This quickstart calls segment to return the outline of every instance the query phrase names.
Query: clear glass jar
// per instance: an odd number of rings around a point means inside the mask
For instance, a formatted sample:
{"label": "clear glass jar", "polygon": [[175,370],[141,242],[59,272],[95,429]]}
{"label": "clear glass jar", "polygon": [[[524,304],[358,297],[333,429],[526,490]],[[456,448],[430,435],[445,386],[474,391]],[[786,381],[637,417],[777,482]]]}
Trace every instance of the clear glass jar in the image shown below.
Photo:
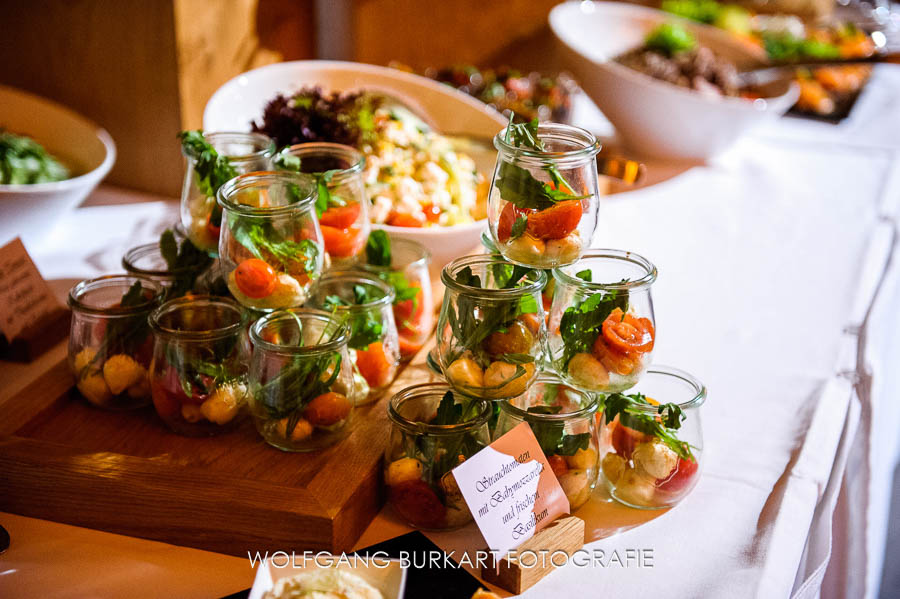
{"label": "clear glass jar", "polygon": [[703,439],[700,409],[706,398],[706,389],[700,381],[684,371],[664,366],[652,366],[629,396],[615,393],[606,397],[601,435],[601,467],[608,490],[613,498],[628,506],[646,509],[656,509],[674,506],[687,496],[699,480],[702,459]]}
{"label": "clear glass jar", "polygon": [[587,502],[596,483],[599,469],[599,440],[595,415],[599,405],[599,399],[596,395],[583,392],[567,385],[554,375],[543,375],[522,395],[499,404],[500,412],[493,436],[494,441],[523,422],[528,422],[540,445],[570,504],[570,509],[574,511]]}
{"label": "clear glass jar", "polygon": [[68,363],[80,394],[94,406],[109,409],[131,409],[149,404],[151,395],[148,374],[152,356],[153,341],[147,317],[162,301],[164,289],[158,282],[141,276],[121,274],[104,276],[83,281],[74,286],[69,293],[68,304],[72,311],[68,349]]}
{"label": "clear glass jar", "polygon": [[223,209],[223,217],[219,253],[229,290],[240,303],[249,308],[267,311],[301,306],[306,300],[310,284],[322,274],[324,250],[320,228],[315,214],[316,184],[311,177],[285,172],[254,172],[232,179],[219,189],[218,200]]}
{"label": "clear glass jar", "polygon": [[351,266],[359,260],[370,231],[368,204],[363,177],[364,157],[360,152],[349,146],[333,143],[318,142],[294,145],[279,152],[275,157],[276,169],[302,173],[315,177],[318,186],[317,213],[326,251],[330,256],[333,269],[341,269]]}
{"label": "clear glass jar", "polygon": [[[457,528],[471,521],[472,516],[450,471],[490,443],[488,423],[493,407],[487,402],[467,399],[454,394],[446,383],[429,383],[408,387],[391,397],[388,412],[392,425],[385,457],[385,480],[388,491],[388,501],[401,517],[416,529],[441,530]],[[435,424],[439,407],[443,401],[461,405],[459,423]]]}
{"label": "clear glass jar", "polygon": [[[502,255],[512,262],[534,268],[547,269],[570,264],[578,260],[589,246],[597,224],[599,194],[596,158],[601,146],[594,135],[584,129],[556,123],[541,123],[535,132],[526,124],[509,126],[495,136],[494,142],[498,155],[488,200],[489,229],[494,243]],[[521,141],[520,137],[536,140],[542,150]]]}
{"label": "clear glass jar", "polygon": [[331,313],[339,320],[347,323],[351,329],[348,343],[350,360],[362,380],[358,381],[360,387],[367,390],[357,405],[371,402],[378,398],[394,379],[399,365],[399,341],[392,308],[394,297],[394,290],[379,279],[365,274],[343,271],[330,271],[324,275],[313,288],[308,305]]}
{"label": "clear glass jar", "polygon": [[247,400],[247,375],[250,352],[249,341],[246,333],[247,315],[240,305],[230,299],[211,296],[191,296],[168,301],[151,314],[150,321],[155,340],[150,382],[154,406],[161,419],[173,432],[188,436],[210,436],[232,429],[238,422]]}
{"label": "clear glass jar", "polygon": [[549,342],[552,367],[567,383],[589,391],[602,392],[624,391],[635,385],[651,361],[655,342],[655,324],[651,287],[657,276],[656,268],[643,257],[627,251],[600,249],[589,251],[578,263],[553,270],[555,283],[549,321]]}
{"label": "clear glass jar", "polygon": [[459,393],[475,398],[499,400],[507,399],[523,394],[538,373],[545,353],[547,331],[540,296],[547,277],[542,271],[515,267],[496,255],[477,255],[457,259],[446,266],[441,275],[445,290],[438,326],[437,350],[440,367],[450,385]]}
{"label": "clear glass jar", "polygon": [[382,280],[391,285],[395,293],[393,308],[394,319],[398,330],[401,362],[408,362],[427,343],[434,327],[434,304],[429,269],[431,257],[427,249],[420,243],[402,238],[390,238],[390,266],[381,266],[365,263],[360,265],[360,269],[377,276]]}
{"label": "clear glass jar", "polygon": [[134,247],[127,251],[122,260],[122,264],[127,272],[148,277],[160,283],[166,289],[166,299],[173,299],[191,292],[199,292],[208,271],[213,262],[213,258],[197,253],[203,259],[197,260],[196,264],[176,269],[170,269],[158,243],[151,243]]}
{"label": "clear glass jar", "polygon": [[250,374],[250,408],[258,431],[268,444],[286,451],[313,451],[332,445],[348,434],[354,406],[360,397],[361,390],[355,377],[347,344],[349,337],[349,326],[328,313],[316,310],[279,310],[268,314],[252,325],[250,334],[253,345]]}
{"label": "clear glass jar", "polygon": [[[180,211],[182,224],[189,238],[195,246],[213,256],[217,255],[221,220],[221,210],[216,200],[217,189],[211,189],[198,173],[196,161],[186,155],[186,168],[182,191]],[[227,158],[233,176],[250,172],[268,170],[270,166],[274,143],[269,137],[259,133],[235,132],[216,132],[203,134],[206,140],[220,156]]]}

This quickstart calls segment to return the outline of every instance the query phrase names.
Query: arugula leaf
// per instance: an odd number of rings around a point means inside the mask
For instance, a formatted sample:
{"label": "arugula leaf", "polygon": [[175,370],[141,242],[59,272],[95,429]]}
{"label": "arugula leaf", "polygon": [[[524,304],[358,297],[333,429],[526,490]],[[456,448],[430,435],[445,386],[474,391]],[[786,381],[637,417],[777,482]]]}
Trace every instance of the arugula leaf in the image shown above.
{"label": "arugula leaf", "polygon": [[377,229],[370,232],[365,248],[367,263],[371,265],[385,267],[390,267],[392,262],[392,252],[390,239],[386,232],[382,230]]}
{"label": "arugula leaf", "polygon": [[[338,352],[307,356],[296,356],[274,377],[254,390],[254,396],[266,409],[271,419],[289,418],[286,434],[290,435],[297,424],[304,408],[312,399],[328,391],[340,374],[342,358]],[[330,377],[324,375],[331,369]]]}
{"label": "arugula leaf", "polygon": [[671,403],[663,404],[657,407],[657,417],[638,407],[650,405],[644,396],[640,394],[625,395],[620,393],[614,393],[607,396],[604,408],[604,417],[607,423],[613,421],[618,414],[620,424],[644,434],[657,437],[680,457],[688,460],[695,461],[689,444],[678,439],[676,432],[680,428],[685,416],[679,406]]}
{"label": "arugula leaf", "polygon": [[526,215],[519,215],[515,220],[511,229],[510,239],[514,240],[520,237],[525,233],[527,226],[528,219]]}
{"label": "arugula leaf", "polygon": [[211,144],[205,138],[202,130],[193,130],[191,131],[183,131],[178,134],[185,155],[194,162],[194,169],[198,178],[197,183],[201,191],[208,197],[215,197],[219,187],[229,180],[237,176],[238,172],[231,164],[227,157],[219,154]]}
{"label": "arugula leaf", "polygon": [[119,307],[135,307],[145,303],[147,299],[140,281],[135,281],[129,288],[127,292],[123,296],[119,303]]}
{"label": "arugula leaf", "polygon": [[589,268],[576,273],[576,277],[586,282],[592,282],[592,272]]}
{"label": "arugula leaf", "polygon": [[294,271],[299,268],[311,276],[315,269],[310,266],[319,258],[319,248],[312,240],[305,239],[298,242],[283,238],[270,223],[258,224],[234,216],[230,221],[231,232],[235,239],[255,257],[271,264],[274,261],[279,262],[285,271]]}
{"label": "arugula leaf", "polygon": [[590,442],[590,433],[584,433],[572,435],[565,434],[565,423],[560,421],[549,421],[536,417],[541,415],[558,414],[561,410],[561,406],[551,406],[544,405],[528,407],[527,414],[536,415],[530,417],[526,415],[525,420],[530,426],[546,458],[555,455],[570,456],[575,454],[580,449],[586,449]]}
{"label": "arugula leaf", "polygon": [[447,391],[442,398],[437,410],[436,417],[432,420],[431,424],[438,425],[449,425],[458,424],[461,420],[463,410],[463,406],[455,402],[453,391]]}
{"label": "arugula leaf", "polygon": [[573,355],[579,353],[590,352],[592,346],[601,331],[601,326],[603,322],[615,308],[621,308],[623,312],[627,312],[628,306],[628,292],[624,290],[611,290],[607,292],[598,292],[591,295],[578,304],[566,309],[560,321],[560,333],[564,346],[564,350],[561,367],[566,368]]}
{"label": "arugula leaf", "polygon": [[175,275],[171,286],[167,291],[167,299],[180,297],[193,290],[197,279],[212,262],[212,258],[205,252],[197,248],[187,238],[179,245],[172,230],[167,230],[162,233],[159,242],[160,252],[166,263],[169,271]]}
{"label": "arugula leaf", "polygon": [[472,287],[481,288],[481,280],[479,276],[474,274],[469,266],[466,266],[457,273],[454,280],[461,285]]}

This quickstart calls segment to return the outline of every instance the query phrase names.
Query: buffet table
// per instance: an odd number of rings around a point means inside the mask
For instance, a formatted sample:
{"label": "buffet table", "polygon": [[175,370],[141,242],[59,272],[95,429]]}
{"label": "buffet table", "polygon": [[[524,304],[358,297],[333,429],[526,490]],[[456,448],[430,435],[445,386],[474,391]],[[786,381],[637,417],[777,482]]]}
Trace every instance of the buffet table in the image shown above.
{"label": "buffet table", "polygon": [[[893,241],[900,194],[900,67],[880,66],[850,118],[839,126],[785,118],[754,134],[708,165],[648,164],[652,185],[608,198],[601,206],[601,223],[593,246],[631,249],[654,260],[660,274],[654,290],[658,321],[664,324],[654,361],[683,368],[697,375],[710,389],[704,417],[706,463],[700,483],[685,502],[666,512],[639,512],[613,504],[599,492],[575,514],[586,520],[587,549],[598,550],[592,568],[570,563],[525,593],[524,597],[581,596],[754,597],[863,596],[877,591],[900,416],[898,358],[900,284]],[[222,596],[250,587],[254,573],[248,560],[0,513],[0,523],[11,533],[12,546],[0,559],[0,596]],[[42,244],[28,246],[36,264],[62,295],[75,279],[120,269],[119,258],[128,247],[150,241],[177,218],[177,202],[104,188],[57,225]],[[428,536],[446,551],[482,550],[483,542],[473,523],[461,530]],[[363,547],[409,531],[386,509],[376,518],[357,545]],[[0,404],[25,384],[26,366],[0,364]],[[610,126],[586,101],[577,106],[574,123],[607,133]],[[295,547],[247,547],[251,552]]]}

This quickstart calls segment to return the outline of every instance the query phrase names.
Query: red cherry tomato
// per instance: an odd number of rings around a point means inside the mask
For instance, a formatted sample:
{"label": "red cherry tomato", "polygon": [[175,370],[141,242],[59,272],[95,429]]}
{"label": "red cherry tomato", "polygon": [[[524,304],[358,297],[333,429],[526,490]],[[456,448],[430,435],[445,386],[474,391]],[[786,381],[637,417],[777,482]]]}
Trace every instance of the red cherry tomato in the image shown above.
{"label": "red cherry tomato", "polygon": [[251,298],[262,298],[271,295],[275,289],[277,278],[274,269],[263,260],[253,258],[244,261],[238,265],[235,271],[235,281],[238,288],[243,294]]}
{"label": "red cherry tomato", "polygon": [[577,228],[583,213],[582,203],[578,200],[567,200],[541,211],[529,215],[526,230],[531,236],[541,239],[560,239],[564,238]]}
{"label": "red cherry tomato", "polygon": [[693,486],[694,480],[699,468],[698,462],[679,458],[676,468],[673,471],[666,479],[657,479],[657,489],[663,492],[676,494],[690,490]]}
{"label": "red cherry tomato", "polygon": [[511,202],[507,202],[501,212],[497,226],[497,237],[499,242],[506,243],[512,235],[512,229],[517,218],[521,216],[529,216],[535,212],[531,210],[525,210],[518,208]]}
{"label": "red cherry tomato", "polygon": [[424,227],[426,221],[424,217],[407,213],[391,212],[386,220],[386,224],[391,226],[406,227]]}
{"label": "red cherry tomato", "polygon": [[339,258],[344,258],[356,255],[362,248],[365,242],[361,233],[361,229],[356,226],[344,229],[337,228],[325,225],[321,227],[325,248],[332,257]]}
{"label": "red cherry tomato", "polygon": [[321,216],[319,220],[321,226],[323,225],[340,229],[344,229],[348,228],[356,222],[361,212],[361,206],[359,202],[353,202],[343,206],[336,206],[328,208]]}
{"label": "red cherry tomato", "polygon": [[627,460],[631,458],[632,453],[637,444],[650,440],[649,436],[616,422],[612,435],[611,442],[617,454]]}
{"label": "red cherry tomato", "polygon": [[621,352],[633,352],[644,353],[653,350],[655,332],[652,322],[647,318],[638,318],[629,313],[625,313],[619,308],[615,308],[602,324],[603,337],[610,347]]}
{"label": "red cherry tomato", "polygon": [[411,336],[400,334],[399,338],[400,356],[401,360],[406,360],[410,359],[420,351],[424,345],[424,340],[419,335]]}
{"label": "red cherry tomato", "polygon": [[215,214],[211,213],[207,221],[206,228],[207,232],[210,236],[211,240],[218,240],[220,234],[221,224],[221,215],[219,218],[219,225],[214,220],[214,215]]}
{"label": "red cherry tomato", "polygon": [[427,221],[431,223],[435,223],[439,222],[441,211],[440,207],[436,206],[432,203],[427,203],[422,206],[423,211],[425,215]]}
{"label": "red cherry tomato", "polygon": [[565,460],[562,456],[558,455],[552,455],[547,458],[549,464],[555,476],[558,478],[567,473],[569,469]]}
{"label": "red cherry tomato", "polygon": [[364,350],[357,350],[357,359],[356,364],[360,373],[366,380],[370,387],[375,388],[380,388],[390,382],[392,367],[391,359],[387,355],[382,341],[377,341],[372,343]]}
{"label": "red cherry tomato", "polygon": [[[415,298],[398,302],[393,305],[393,310],[395,319],[398,329],[401,333],[405,331],[419,333],[420,326],[425,309],[424,302],[424,294],[420,287]],[[411,283],[411,286],[419,286],[415,283]]]}
{"label": "red cherry tomato", "polygon": [[415,526],[422,528],[438,529],[444,527],[446,516],[446,509],[433,489],[424,480],[413,480],[390,486],[390,501],[399,514]]}

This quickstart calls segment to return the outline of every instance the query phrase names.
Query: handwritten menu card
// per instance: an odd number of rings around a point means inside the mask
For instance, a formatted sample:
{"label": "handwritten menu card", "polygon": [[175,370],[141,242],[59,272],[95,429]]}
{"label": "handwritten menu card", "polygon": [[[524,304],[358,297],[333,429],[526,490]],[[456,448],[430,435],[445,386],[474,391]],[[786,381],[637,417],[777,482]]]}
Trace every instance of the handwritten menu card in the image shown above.
{"label": "handwritten menu card", "polygon": [[529,425],[523,422],[457,467],[452,471],[464,498],[484,538],[491,550],[500,553],[506,552],[520,545],[558,517],[569,512],[569,503],[550,467]]}
{"label": "handwritten menu card", "polygon": [[26,335],[27,332],[39,329],[44,322],[58,323],[60,314],[65,312],[58,302],[49,286],[40,274],[27,252],[20,239],[16,238],[0,249],[0,332],[7,342],[0,345],[5,346]]}

